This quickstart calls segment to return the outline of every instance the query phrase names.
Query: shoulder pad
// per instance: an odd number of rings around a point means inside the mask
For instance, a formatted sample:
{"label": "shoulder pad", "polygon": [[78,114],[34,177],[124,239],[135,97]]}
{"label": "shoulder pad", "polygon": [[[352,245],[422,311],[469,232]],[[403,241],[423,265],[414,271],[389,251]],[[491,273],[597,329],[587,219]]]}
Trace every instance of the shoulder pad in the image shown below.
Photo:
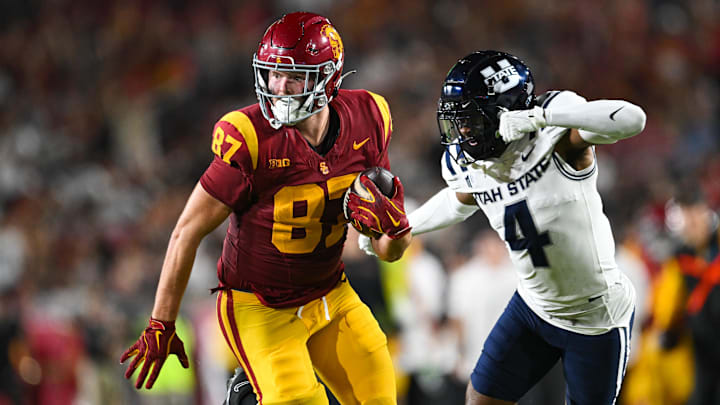
{"label": "shoulder pad", "polygon": [[372,98],[374,102],[379,110],[382,117],[383,125],[383,144],[386,146],[393,129],[392,122],[392,118],[390,112],[389,106],[385,98],[373,92],[367,91],[367,92]]}
{"label": "shoulder pad", "polygon": [[258,154],[258,139],[255,127],[249,117],[241,111],[233,111],[226,114],[216,123],[213,131],[212,146],[212,151],[225,162],[233,166],[239,166],[253,171],[257,168]]}

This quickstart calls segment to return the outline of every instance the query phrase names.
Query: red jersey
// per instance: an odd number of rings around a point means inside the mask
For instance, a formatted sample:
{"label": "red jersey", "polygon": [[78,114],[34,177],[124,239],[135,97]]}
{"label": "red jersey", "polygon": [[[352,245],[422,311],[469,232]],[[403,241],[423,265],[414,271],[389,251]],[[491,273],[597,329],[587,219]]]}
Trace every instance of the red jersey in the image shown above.
{"label": "red jersey", "polygon": [[337,112],[340,123],[339,134],[332,148],[323,156],[313,150],[302,135],[292,125],[273,129],[262,114],[257,104],[226,114],[214,127],[212,149],[216,156],[200,180],[201,185],[211,195],[233,209],[218,268],[219,285],[254,292],[264,305],[282,307],[302,305],[327,293],[340,279],[343,269],[341,255],[348,225],[342,213],[342,197],[358,173],[369,167],[380,166],[390,169],[386,150],[393,130],[388,104],[383,97],[364,90],[341,90],[329,105]]}

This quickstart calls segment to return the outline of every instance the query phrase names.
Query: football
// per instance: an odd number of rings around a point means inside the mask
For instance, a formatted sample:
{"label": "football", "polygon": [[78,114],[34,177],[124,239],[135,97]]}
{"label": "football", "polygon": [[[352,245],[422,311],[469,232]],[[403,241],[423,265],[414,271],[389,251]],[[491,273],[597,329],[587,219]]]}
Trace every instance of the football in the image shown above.
{"label": "football", "polygon": [[[363,198],[369,199],[370,195],[366,188],[360,181],[360,176],[365,175],[372,181],[385,196],[392,197],[395,193],[395,188],[393,180],[394,176],[391,172],[384,168],[380,167],[372,167],[361,172],[355,179],[346,192],[343,201],[343,212],[346,219],[350,220],[350,211],[348,207],[349,193],[353,193]],[[371,237],[376,238],[380,237],[380,233],[376,232],[361,224],[355,224],[354,221],[351,221],[356,230],[362,234]]]}

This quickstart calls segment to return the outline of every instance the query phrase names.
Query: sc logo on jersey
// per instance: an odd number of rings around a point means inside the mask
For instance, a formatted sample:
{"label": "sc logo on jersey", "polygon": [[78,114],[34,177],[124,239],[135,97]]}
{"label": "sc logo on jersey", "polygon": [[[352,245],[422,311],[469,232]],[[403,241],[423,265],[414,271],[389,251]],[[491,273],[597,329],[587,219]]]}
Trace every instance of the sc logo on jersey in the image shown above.
{"label": "sc logo on jersey", "polygon": [[519,84],[522,78],[517,71],[515,67],[511,65],[507,59],[501,59],[496,62],[500,69],[498,72],[491,66],[486,67],[485,69],[481,70],[481,74],[485,77],[484,81],[488,89],[488,95],[493,95],[497,93],[501,94],[513,88]]}

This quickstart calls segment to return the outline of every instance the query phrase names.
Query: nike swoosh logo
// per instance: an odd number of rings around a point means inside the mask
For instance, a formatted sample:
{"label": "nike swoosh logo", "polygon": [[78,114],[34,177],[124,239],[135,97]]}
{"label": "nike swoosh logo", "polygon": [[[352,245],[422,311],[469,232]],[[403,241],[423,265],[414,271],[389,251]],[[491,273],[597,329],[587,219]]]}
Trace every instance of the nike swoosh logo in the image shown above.
{"label": "nike swoosh logo", "polygon": [[535,147],[535,145],[533,145],[527,153],[523,153],[521,156],[521,158],[524,162],[525,161],[529,158],[529,156],[533,151]]}
{"label": "nike swoosh logo", "polygon": [[386,209],[386,213],[390,219],[394,226],[398,226],[400,223],[400,221],[396,221],[388,211]]}
{"label": "nike swoosh logo", "polygon": [[617,113],[625,107],[620,107],[609,115],[609,118],[614,121],[614,117],[616,113]]}
{"label": "nike swoosh logo", "polygon": [[353,149],[356,150],[357,150],[362,147],[365,143],[369,141],[369,137],[359,143],[355,142],[353,142]]}

